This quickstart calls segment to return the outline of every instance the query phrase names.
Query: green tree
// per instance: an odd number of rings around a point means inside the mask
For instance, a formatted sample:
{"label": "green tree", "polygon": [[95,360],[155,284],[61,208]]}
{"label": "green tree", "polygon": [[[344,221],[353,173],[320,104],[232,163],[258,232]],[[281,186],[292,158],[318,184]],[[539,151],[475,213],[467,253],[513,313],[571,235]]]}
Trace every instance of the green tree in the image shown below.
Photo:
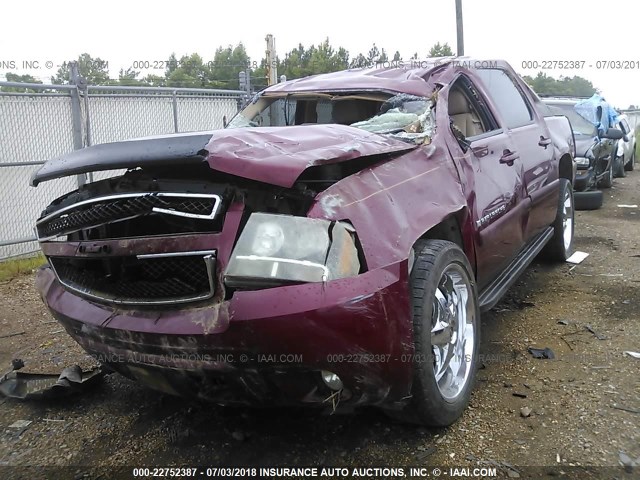
{"label": "green tree", "polygon": [[[109,66],[107,62],[99,58],[93,58],[88,53],[84,53],[79,56],[77,60],[79,75],[85,79],[88,84],[95,85],[102,85],[109,84]],[[66,61],[58,70],[55,76],[51,78],[53,84],[70,84],[70,65]]]}
{"label": "green tree", "polygon": [[[42,84],[42,81],[39,80],[32,76],[27,74],[21,75],[10,72],[6,73],[6,81],[9,82],[32,83],[37,84]],[[38,89],[15,87],[1,87],[0,91],[5,92],[31,93],[36,92],[42,92],[42,89]]]}
{"label": "green tree", "polygon": [[144,81],[138,78],[141,72],[137,71],[130,67],[125,70],[120,68],[118,82],[119,85],[128,86],[147,85]]}
{"label": "green tree", "polygon": [[376,45],[375,42],[372,47],[369,51],[366,57],[368,65],[371,66],[375,64],[378,60],[380,57],[380,51]]}
{"label": "green tree", "polygon": [[428,53],[428,57],[439,57],[452,56],[454,55],[452,50],[448,43],[441,44],[438,42],[432,46]]}
{"label": "green tree", "polygon": [[225,48],[219,46],[215,53],[213,61],[210,65],[208,76],[208,83],[206,86],[210,87],[230,89],[239,89],[239,72],[245,70],[251,66],[250,59],[243,44],[240,43],[234,47],[230,44]]}
{"label": "green tree", "polygon": [[283,60],[278,60],[278,75],[284,75],[289,79],[293,79],[315,74],[333,72],[349,68],[349,52],[342,47],[334,48],[330,43],[329,38],[327,38],[317,46],[313,45],[306,49],[301,43],[297,47],[286,53]]}
{"label": "green tree", "polygon": [[361,53],[354,58],[352,60],[350,64],[350,68],[360,68],[368,66],[368,61],[366,57]]}
{"label": "green tree", "polygon": [[556,79],[547,75],[543,72],[539,72],[535,77],[525,76],[523,78],[532,88],[537,94],[541,95],[580,96],[578,97],[591,96],[598,91],[589,80],[579,76],[569,77],[562,77]]}

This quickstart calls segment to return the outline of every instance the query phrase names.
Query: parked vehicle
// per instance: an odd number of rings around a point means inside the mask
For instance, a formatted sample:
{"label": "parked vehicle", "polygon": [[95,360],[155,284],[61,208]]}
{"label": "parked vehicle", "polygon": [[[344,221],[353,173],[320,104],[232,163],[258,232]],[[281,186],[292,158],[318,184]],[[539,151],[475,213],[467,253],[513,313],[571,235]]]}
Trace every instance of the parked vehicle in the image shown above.
{"label": "parked vehicle", "polygon": [[631,128],[629,124],[628,117],[625,115],[620,115],[618,125],[624,136],[617,143],[616,154],[614,162],[614,177],[625,177],[627,171],[633,171],[635,166],[636,140],[635,133]]}
{"label": "parked vehicle", "polygon": [[596,209],[602,206],[603,199],[602,194],[596,188],[610,188],[613,182],[614,156],[616,149],[616,141],[622,137],[622,132],[614,128],[599,129],[576,112],[574,107],[582,99],[572,98],[547,98],[543,100],[549,107],[551,112],[565,115],[571,123],[575,137],[577,171],[574,183],[576,199],[576,209]]}
{"label": "parked vehicle", "polygon": [[37,273],[37,286],[50,311],[79,344],[112,369],[164,392],[212,400],[221,404],[300,404],[335,409],[374,405],[408,421],[431,425],[450,425],[468,404],[478,363],[480,312],[492,308],[538,253],[563,262],[573,249],[573,134],[565,116],[542,116],[541,103],[505,61],[481,62],[461,57],[431,64],[423,69],[358,69],[287,81],[262,90],[223,130],[149,138],[95,146],[49,161],[33,176],[32,185],[63,176],[120,168],[129,169],[124,175],[86,185],[52,202],[35,223],[41,246],[49,264]]}

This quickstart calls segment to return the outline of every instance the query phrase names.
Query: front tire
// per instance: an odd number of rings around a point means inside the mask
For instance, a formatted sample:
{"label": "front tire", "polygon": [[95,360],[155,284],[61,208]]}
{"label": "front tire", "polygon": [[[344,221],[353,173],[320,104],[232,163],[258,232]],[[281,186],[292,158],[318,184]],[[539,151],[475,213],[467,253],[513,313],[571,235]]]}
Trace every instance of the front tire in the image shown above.
{"label": "front tire", "polygon": [[552,225],[554,232],[553,236],[542,251],[543,257],[552,261],[563,262],[573,254],[573,247],[575,208],[572,185],[568,179],[560,178],[559,199],[556,217]]}
{"label": "front tire", "polygon": [[613,161],[612,164],[608,166],[608,168],[603,177],[598,183],[598,187],[603,188],[611,188],[613,184]]}
{"label": "front tire", "polygon": [[635,147],[634,150],[632,153],[631,158],[624,168],[627,171],[633,171],[635,166],[635,158],[636,154],[635,151]]}
{"label": "front tire", "polygon": [[480,315],[477,291],[472,269],[464,252],[455,243],[441,240],[421,240],[415,246],[416,259],[410,278],[410,288],[413,318],[413,332],[415,353],[412,397],[409,405],[397,416],[403,420],[423,425],[441,427],[451,425],[461,416],[469,401],[476,374],[480,339]]}

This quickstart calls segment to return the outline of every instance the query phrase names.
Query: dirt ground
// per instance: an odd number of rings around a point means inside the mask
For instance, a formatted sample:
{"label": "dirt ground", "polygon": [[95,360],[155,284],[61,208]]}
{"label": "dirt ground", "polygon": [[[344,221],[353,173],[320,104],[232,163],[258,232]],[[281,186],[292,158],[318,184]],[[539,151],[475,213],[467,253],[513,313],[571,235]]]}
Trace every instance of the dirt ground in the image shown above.
{"label": "dirt ground", "polygon": [[[640,173],[633,172],[605,192],[605,206],[600,210],[576,214],[576,248],[591,255],[579,266],[534,263],[496,308],[482,317],[482,366],[470,406],[458,423],[447,429],[432,430],[399,424],[372,408],[349,415],[322,416],[310,410],[262,410],[230,408],[191,402],[150,391],[118,375],[108,375],[100,385],[82,395],[55,402],[24,402],[0,398],[0,470],[0,477],[20,474],[6,466],[40,465],[74,466],[69,478],[79,478],[90,467],[181,465],[330,465],[335,466],[436,465],[446,467],[497,466],[504,476],[528,476],[523,466],[621,466],[621,462],[640,461],[640,360],[623,354],[627,350],[640,352],[640,295],[640,208],[619,208],[618,204],[640,204]],[[88,368],[93,362],[48,314],[33,287],[33,275],[26,275],[0,285],[0,368],[8,368],[13,357],[25,360],[23,372],[58,372],[65,366],[77,363]],[[526,350],[531,347],[552,348],[555,360],[534,359]],[[9,427],[18,419],[32,422],[25,430]],[[626,476],[640,478],[638,467]],[[525,406],[531,415],[522,416]]]}

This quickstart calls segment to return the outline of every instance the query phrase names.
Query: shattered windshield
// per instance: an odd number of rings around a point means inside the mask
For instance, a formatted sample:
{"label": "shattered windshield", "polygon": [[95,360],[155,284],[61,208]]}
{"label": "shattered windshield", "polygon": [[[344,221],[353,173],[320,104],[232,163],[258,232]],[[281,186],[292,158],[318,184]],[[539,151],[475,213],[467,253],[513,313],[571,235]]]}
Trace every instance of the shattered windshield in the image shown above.
{"label": "shattered windshield", "polygon": [[311,124],[338,124],[347,125],[374,133],[389,135],[402,140],[415,143],[423,143],[430,138],[433,128],[431,100],[423,97],[405,94],[400,94],[390,97],[379,94],[354,94],[337,96],[326,94],[307,94],[272,97],[268,96],[257,97],[244,108],[229,124],[226,128],[237,128],[275,126],[287,126]]}

